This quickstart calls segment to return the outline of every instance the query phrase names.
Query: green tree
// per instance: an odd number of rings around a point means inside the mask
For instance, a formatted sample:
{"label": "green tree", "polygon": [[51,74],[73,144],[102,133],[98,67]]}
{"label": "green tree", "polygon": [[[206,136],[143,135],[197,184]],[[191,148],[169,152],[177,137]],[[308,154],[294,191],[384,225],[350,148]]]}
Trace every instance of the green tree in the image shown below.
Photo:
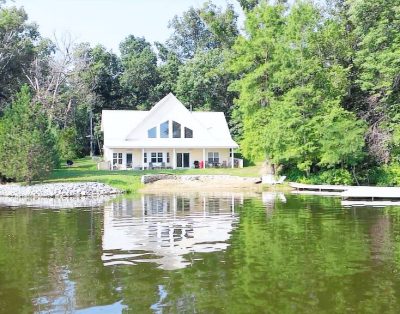
{"label": "green tree", "polygon": [[167,41],[167,46],[182,60],[187,60],[193,58],[197,52],[204,52],[218,48],[227,48],[232,46],[238,34],[237,21],[237,14],[235,13],[232,5],[228,5],[224,11],[210,2],[205,2],[202,8],[196,9],[192,7],[180,17],[176,16],[170,21],[169,26],[174,32]]}
{"label": "green tree", "polygon": [[[72,80],[76,92],[76,97],[81,102],[90,102],[90,100],[94,100],[91,104],[95,113],[101,113],[101,109],[114,109],[118,108],[121,101],[121,94],[120,79],[122,72],[121,62],[117,55],[100,45],[96,45],[93,49],[88,43],[83,43],[75,47],[74,52],[74,68]],[[88,94],[90,99],[84,99]]]}
{"label": "green tree", "polygon": [[177,96],[186,104],[192,106],[194,110],[201,110],[222,111],[230,115],[231,110],[235,93],[226,91],[232,79],[232,74],[226,71],[223,66],[225,61],[224,52],[219,49],[215,49],[207,52],[198,52],[193,59],[189,60],[181,67],[177,84]]}
{"label": "green tree", "polygon": [[154,89],[160,83],[159,73],[157,67],[157,55],[153,50],[150,43],[143,38],[138,38],[130,34],[120,45],[121,57],[123,72],[121,78],[121,84],[123,92],[122,106],[133,109],[138,108],[148,109],[157,100],[155,96]]}
{"label": "green tree", "polygon": [[[341,32],[341,27],[332,20],[327,20],[316,7],[309,3],[298,1],[289,9],[283,4],[270,5],[261,4],[247,14],[246,27],[247,35],[239,38],[235,45],[230,67],[233,72],[240,75],[240,79],[231,84],[231,89],[240,93],[237,103],[237,115],[243,119],[242,149],[245,156],[255,159],[266,158],[276,165],[294,165],[303,172],[309,173],[320,167],[349,166],[360,160],[363,154],[365,128],[363,122],[357,122],[357,117],[340,107],[349,87],[348,75],[349,71],[334,57],[326,55],[330,32]],[[352,125],[351,133],[346,129]],[[336,40],[337,35],[331,40]]]}
{"label": "green tree", "polygon": [[30,66],[35,57],[36,52],[35,47],[35,42],[39,39],[39,35],[36,24],[28,23],[28,17],[23,8],[9,7],[2,6],[0,9],[0,112],[3,108],[5,103],[9,101],[11,96],[16,92],[23,83],[28,81],[25,76],[25,72]]}
{"label": "green tree", "polygon": [[82,150],[81,144],[78,139],[79,138],[75,127],[69,127],[59,131],[58,138],[58,149],[61,159],[65,160],[69,160],[76,159],[81,154],[79,154]]}
{"label": "green tree", "polygon": [[400,52],[400,6],[397,0],[382,0],[374,1],[360,0],[348,3],[348,15],[353,27],[353,32],[356,39],[357,48],[355,53],[354,64],[358,71],[355,82],[364,93],[363,104],[363,109],[360,113],[367,118],[369,124],[368,141],[370,154],[380,163],[388,163],[391,158],[398,159],[397,150],[390,150],[394,147],[392,140],[396,140],[396,136],[392,138],[397,132],[400,115],[399,105],[400,87],[400,76],[399,72],[400,62],[399,56]]}
{"label": "green tree", "polygon": [[224,11],[213,3],[209,1],[204,3],[202,8],[200,9],[199,13],[203,21],[206,25],[208,29],[213,35],[215,41],[219,48],[230,48],[234,43],[239,33],[237,23],[238,16],[234,10],[233,4],[228,4]]}
{"label": "green tree", "polygon": [[57,164],[58,158],[55,138],[46,115],[41,105],[33,101],[27,85],[23,86],[13,102],[6,110],[3,117],[0,121],[0,173],[9,178],[13,178],[19,181],[31,182],[45,178],[53,169]]}
{"label": "green tree", "polygon": [[242,9],[246,11],[250,11],[254,9],[260,2],[260,0],[238,0],[239,4],[241,5]]}
{"label": "green tree", "polygon": [[157,68],[160,81],[156,87],[155,85],[155,94],[157,99],[160,99],[166,95],[171,92],[176,94],[177,87],[177,83],[179,76],[179,71],[183,63],[174,52],[163,44],[156,41],[155,45],[158,52],[158,56],[159,64]]}
{"label": "green tree", "polygon": [[198,50],[206,50],[215,48],[218,46],[211,31],[207,27],[200,15],[200,11],[192,7],[189,10],[183,13],[182,17],[175,16],[169,23],[168,27],[172,29],[173,33],[167,41],[167,46],[178,55],[181,60],[191,59]]}

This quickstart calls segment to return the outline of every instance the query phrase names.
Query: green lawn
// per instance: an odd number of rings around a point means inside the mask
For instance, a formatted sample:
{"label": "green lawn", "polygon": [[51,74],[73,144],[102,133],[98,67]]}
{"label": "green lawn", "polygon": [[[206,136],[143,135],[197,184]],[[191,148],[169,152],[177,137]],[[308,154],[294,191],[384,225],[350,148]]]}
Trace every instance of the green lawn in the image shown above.
{"label": "green lawn", "polygon": [[125,191],[131,193],[136,191],[142,187],[140,180],[142,175],[156,173],[185,174],[212,174],[216,175],[221,174],[233,175],[247,177],[259,177],[260,166],[253,166],[240,169],[223,168],[215,169],[198,169],[176,170],[155,170],[135,171],[131,170],[121,171],[113,171],[97,170],[96,162],[95,162],[88,157],[74,161],[74,165],[70,167],[64,166],[53,171],[49,179],[45,181],[46,183],[57,182],[74,182],[93,181],[107,184]]}

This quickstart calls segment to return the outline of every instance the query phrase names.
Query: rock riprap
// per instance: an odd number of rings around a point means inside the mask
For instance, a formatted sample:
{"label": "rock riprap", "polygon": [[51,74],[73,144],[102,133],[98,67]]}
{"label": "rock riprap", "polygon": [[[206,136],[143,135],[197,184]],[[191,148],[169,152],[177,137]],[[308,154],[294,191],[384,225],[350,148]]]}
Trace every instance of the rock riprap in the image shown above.
{"label": "rock riprap", "polygon": [[7,197],[20,197],[33,198],[40,197],[44,198],[67,197],[92,197],[102,195],[113,195],[122,193],[122,191],[102,183],[92,182],[86,182],[82,183],[63,183],[41,184],[26,186],[15,184],[0,185],[0,196]]}

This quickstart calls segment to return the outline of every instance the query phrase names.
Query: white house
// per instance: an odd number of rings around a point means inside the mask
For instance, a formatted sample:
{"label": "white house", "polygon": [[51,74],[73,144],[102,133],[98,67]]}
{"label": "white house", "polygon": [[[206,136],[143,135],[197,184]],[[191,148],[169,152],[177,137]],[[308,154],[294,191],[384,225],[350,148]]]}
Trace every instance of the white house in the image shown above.
{"label": "white house", "polygon": [[190,112],[171,92],[156,104],[150,111],[122,110],[103,110],[101,127],[104,134],[104,158],[109,164],[112,169],[147,169],[157,167],[174,169],[178,168],[205,167],[234,167],[235,163],[233,154],[234,150],[238,145],[231,137],[224,114],[220,112]]}

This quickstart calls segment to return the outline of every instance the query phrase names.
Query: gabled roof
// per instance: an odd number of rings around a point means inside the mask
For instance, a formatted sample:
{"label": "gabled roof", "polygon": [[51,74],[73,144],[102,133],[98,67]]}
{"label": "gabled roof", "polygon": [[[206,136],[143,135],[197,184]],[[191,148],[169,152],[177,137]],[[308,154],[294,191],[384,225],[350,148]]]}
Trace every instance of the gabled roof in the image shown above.
{"label": "gabled roof", "polygon": [[[190,112],[174,95],[170,93],[156,104],[150,111],[118,110],[103,110],[102,115],[102,129],[104,132],[104,145],[111,148],[145,147],[156,147],[160,148],[167,147],[231,147],[235,148],[239,146],[232,140],[223,112]],[[183,127],[187,127],[193,130],[194,138],[147,138],[147,130],[152,127],[157,126],[167,120],[172,120],[180,123]]]}

